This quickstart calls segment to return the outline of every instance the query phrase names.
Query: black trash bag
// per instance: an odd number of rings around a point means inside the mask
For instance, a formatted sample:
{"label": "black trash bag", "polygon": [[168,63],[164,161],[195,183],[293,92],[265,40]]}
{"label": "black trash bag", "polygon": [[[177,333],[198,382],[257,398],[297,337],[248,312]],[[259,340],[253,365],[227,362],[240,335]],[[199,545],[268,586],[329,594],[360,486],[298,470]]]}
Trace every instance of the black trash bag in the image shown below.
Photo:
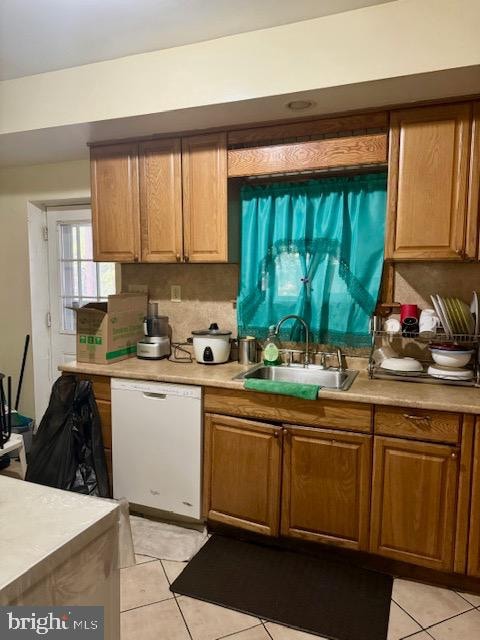
{"label": "black trash bag", "polygon": [[59,378],[53,385],[48,408],[41,421],[37,432],[33,439],[26,476],[27,481],[75,492],[103,497],[109,497],[109,486],[99,414],[90,381],[80,380],[75,376],[66,375]]}

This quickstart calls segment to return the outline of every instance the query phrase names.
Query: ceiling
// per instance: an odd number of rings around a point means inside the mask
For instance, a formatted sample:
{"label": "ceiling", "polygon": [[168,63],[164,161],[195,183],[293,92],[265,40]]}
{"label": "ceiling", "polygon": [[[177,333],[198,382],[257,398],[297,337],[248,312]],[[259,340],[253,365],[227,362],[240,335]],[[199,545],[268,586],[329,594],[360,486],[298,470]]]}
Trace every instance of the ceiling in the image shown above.
{"label": "ceiling", "polygon": [[0,0],[0,80],[11,79],[145,52],[188,44],[343,12],[395,0],[287,0]]}
{"label": "ceiling", "polygon": [[[88,158],[88,142],[134,137],[216,127],[231,127],[264,121],[283,120],[286,116],[285,102],[297,99],[311,99],[315,104],[307,113],[312,117],[341,112],[347,110],[362,110],[409,102],[426,101],[467,95],[479,90],[480,67],[476,66],[380,80],[293,94],[218,104],[153,114],[113,119],[19,132],[0,136],[0,168],[17,165],[68,161]],[[292,118],[297,114],[291,112]]]}

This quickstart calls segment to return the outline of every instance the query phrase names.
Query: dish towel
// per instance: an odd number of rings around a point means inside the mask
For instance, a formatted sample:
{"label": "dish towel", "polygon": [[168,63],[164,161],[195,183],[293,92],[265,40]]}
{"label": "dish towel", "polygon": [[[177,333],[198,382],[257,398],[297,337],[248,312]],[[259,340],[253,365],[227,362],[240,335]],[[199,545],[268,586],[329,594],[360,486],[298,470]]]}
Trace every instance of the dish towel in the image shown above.
{"label": "dish towel", "polygon": [[244,389],[260,392],[284,395],[296,397],[308,400],[316,400],[321,387],[318,385],[284,382],[270,380],[258,379],[251,378],[244,381]]}

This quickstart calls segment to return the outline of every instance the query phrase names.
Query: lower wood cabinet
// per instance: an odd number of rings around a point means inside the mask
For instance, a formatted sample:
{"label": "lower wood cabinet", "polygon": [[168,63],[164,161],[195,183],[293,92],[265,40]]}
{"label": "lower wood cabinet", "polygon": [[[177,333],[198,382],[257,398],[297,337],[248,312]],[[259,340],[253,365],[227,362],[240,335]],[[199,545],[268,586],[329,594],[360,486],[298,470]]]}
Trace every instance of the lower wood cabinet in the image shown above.
{"label": "lower wood cabinet", "polygon": [[281,475],[282,429],[269,424],[242,419],[210,414],[205,415],[204,450],[204,516],[211,520],[272,536],[278,535],[279,524]]}
{"label": "lower wood cabinet", "polygon": [[284,428],[284,444],[281,529],[282,535],[339,545],[355,549],[368,550],[372,436],[306,427],[289,426]]}
{"label": "lower wood cabinet", "polygon": [[477,418],[476,424],[472,473],[472,487],[470,511],[470,520],[469,537],[468,552],[467,573],[472,576],[480,577],[480,419]]}
{"label": "lower wood cabinet", "polygon": [[384,437],[375,437],[370,552],[442,571],[453,571],[455,545],[457,488],[459,473],[459,450],[452,446]]}

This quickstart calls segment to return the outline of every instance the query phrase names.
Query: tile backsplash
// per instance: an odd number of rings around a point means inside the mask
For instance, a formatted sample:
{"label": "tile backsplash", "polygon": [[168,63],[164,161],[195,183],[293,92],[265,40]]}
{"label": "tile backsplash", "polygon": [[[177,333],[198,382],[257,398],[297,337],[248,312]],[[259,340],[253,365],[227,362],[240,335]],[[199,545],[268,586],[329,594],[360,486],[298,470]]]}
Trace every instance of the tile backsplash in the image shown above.
{"label": "tile backsplash", "polygon": [[[230,330],[236,337],[236,310],[234,304],[237,295],[238,279],[238,264],[123,264],[121,270],[122,292],[128,292],[137,286],[148,286],[149,299],[159,303],[159,314],[169,316],[169,323],[172,329],[172,341],[183,342],[190,336],[192,330],[206,328],[213,322],[217,322],[219,327]],[[182,302],[171,302],[171,285],[180,285]]]}
{"label": "tile backsplash", "polygon": [[395,268],[394,297],[396,302],[417,304],[420,308],[433,307],[429,296],[434,293],[438,293],[443,296],[454,296],[464,300],[465,302],[470,303],[473,291],[480,291],[480,263],[438,263],[398,263]]}
{"label": "tile backsplash", "polygon": [[[237,295],[239,266],[234,264],[125,264],[121,267],[122,291],[127,292],[138,286],[147,286],[150,299],[158,302],[160,314],[169,316],[173,341],[183,342],[190,336],[192,330],[208,327],[211,322],[217,322],[219,326],[232,331],[232,335],[236,337],[236,311],[234,303]],[[480,291],[480,263],[461,264],[445,263],[398,263],[396,267],[394,301],[417,304],[420,308],[431,307],[430,294],[435,293],[450,296],[457,296],[469,303],[474,289]],[[180,285],[182,302],[171,302],[171,285]],[[368,350],[347,350],[347,352],[365,354]]]}

